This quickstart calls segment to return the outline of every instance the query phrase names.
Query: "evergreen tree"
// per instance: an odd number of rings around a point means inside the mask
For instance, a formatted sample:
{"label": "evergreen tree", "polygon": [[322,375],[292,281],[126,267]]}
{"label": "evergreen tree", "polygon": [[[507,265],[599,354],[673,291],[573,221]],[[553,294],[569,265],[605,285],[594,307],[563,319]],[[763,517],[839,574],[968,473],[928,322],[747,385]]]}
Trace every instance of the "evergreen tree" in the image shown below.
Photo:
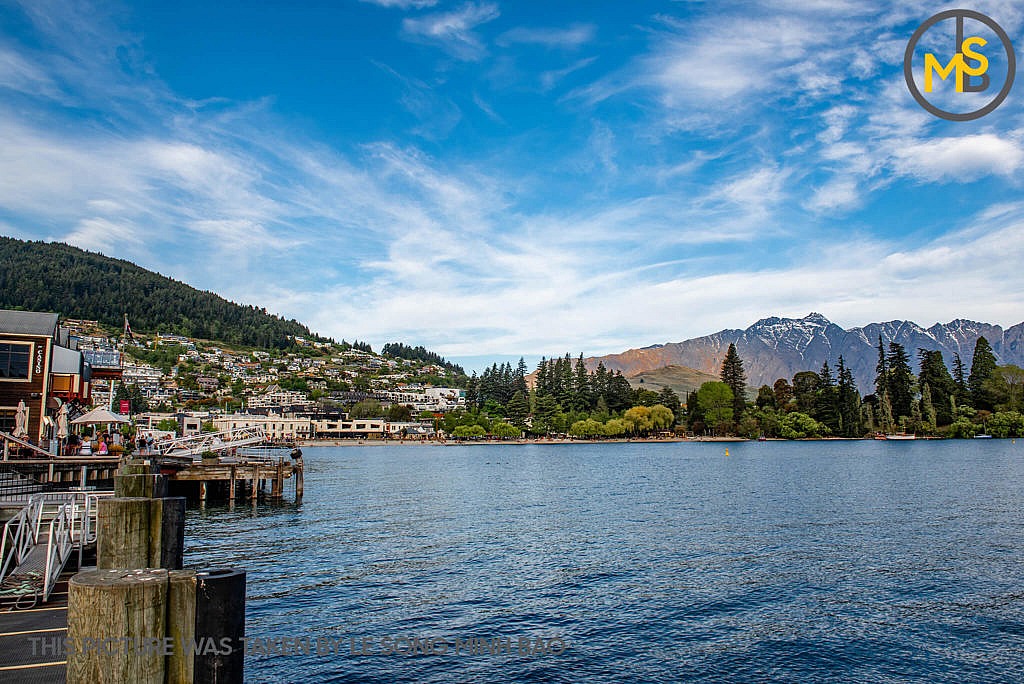
{"label": "evergreen tree", "polygon": [[616,412],[624,411],[632,406],[633,396],[633,391],[627,379],[622,376],[620,371],[616,371],[610,381],[608,395],[605,400],[610,410]]}
{"label": "evergreen tree", "polygon": [[603,398],[607,407],[608,402],[607,396],[610,382],[610,376],[603,362],[599,362],[596,370],[592,379],[592,391],[595,397],[595,401]]}
{"label": "evergreen tree", "polygon": [[[950,397],[956,394],[956,384],[945,365],[941,352],[918,349],[920,368],[918,380],[922,393],[922,405],[924,398],[924,389],[927,385],[929,390],[934,418],[930,420],[934,423],[933,427],[939,425],[947,425],[953,422],[954,418],[950,410]],[[925,420],[929,420],[929,412],[922,406],[922,413]]]}
{"label": "evergreen tree", "polygon": [[986,391],[985,384],[996,372],[997,362],[989,342],[984,336],[980,336],[976,342],[972,360],[970,375],[967,380],[967,385],[974,408],[981,410],[994,410],[994,405],[990,393]]}
{"label": "evergreen tree", "polygon": [[838,406],[840,422],[840,435],[848,437],[859,437],[863,435],[864,429],[861,408],[861,399],[852,372],[845,364],[844,359],[840,356],[838,362],[838,379],[837,384]]}
{"label": "evergreen tree", "polygon": [[937,426],[937,411],[934,405],[932,392],[928,383],[924,382],[921,386],[921,413],[928,426],[929,431],[934,431]]}
{"label": "evergreen tree", "polygon": [[816,399],[814,403],[814,411],[811,416],[828,427],[833,434],[840,434],[841,430],[840,417],[838,402],[838,395],[833,376],[827,361],[825,361],[818,375],[819,379],[819,385]]}
{"label": "evergreen tree", "polygon": [[506,415],[511,423],[517,427],[524,428],[526,424],[526,420],[529,414],[529,403],[526,394],[521,390],[516,390],[507,406]]}
{"label": "evergreen tree", "polygon": [[[964,406],[970,405],[970,393],[967,385],[966,372],[965,368],[959,353],[954,353],[953,372],[953,378],[955,385],[955,393],[954,393],[956,404]],[[956,415],[956,411],[954,407],[952,414],[955,421]]]}
{"label": "evergreen tree", "polygon": [[466,407],[471,410],[479,407],[479,400],[478,387],[479,381],[475,369],[467,383],[465,395]]}
{"label": "evergreen tree", "polygon": [[678,423],[681,415],[681,402],[679,397],[675,391],[670,387],[665,385],[659,393],[658,398],[658,403],[664,406],[670,410],[675,418],[676,423]]}
{"label": "evergreen tree", "polygon": [[889,343],[889,354],[886,360],[888,367],[887,387],[893,413],[895,418],[910,416],[912,412],[914,378],[909,363],[909,357],[901,344],[894,342]]}
{"label": "evergreen tree", "polygon": [[725,357],[722,364],[720,376],[722,382],[729,386],[733,393],[733,419],[738,421],[742,416],[746,407],[745,399],[746,393],[746,377],[742,361],[737,352],[735,344],[730,343]]}
{"label": "evergreen tree", "polygon": [[888,379],[889,373],[887,359],[885,352],[881,335],[878,336],[878,361],[876,366],[875,395],[880,398],[888,392]]}
{"label": "evergreen tree", "polygon": [[519,361],[514,375],[512,388],[514,396],[515,392],[521,392],[524,397],[528,396],[529,391],[525,377],[528,373],[528,369],[525,360],[521,357]]}
{"label": "evergreen tree", "polygon": [[591,410],[594,405],[594,401],[591,389],[590,376],[585,366],[582,352],[576,362],[575,368],[573,409],[578,412],[585,412]]}

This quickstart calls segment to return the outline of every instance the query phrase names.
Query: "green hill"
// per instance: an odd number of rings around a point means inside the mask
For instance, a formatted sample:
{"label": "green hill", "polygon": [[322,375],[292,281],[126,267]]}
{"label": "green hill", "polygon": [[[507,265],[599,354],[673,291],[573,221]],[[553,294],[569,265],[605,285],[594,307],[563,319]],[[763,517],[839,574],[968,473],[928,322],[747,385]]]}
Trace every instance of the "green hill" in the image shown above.
{"label": "green hill", "polygon": [[704,382],[719,381],[719,377],[684,366],[671,365],[652,370],[644,371],[628,377],[629,384],[634,388],[641,387],[654,391],[659,391],[665,386],[671,387],[684,402],[688,393],[699,388]]}
{"label": "green hill", "polygon": [[170,333],[240,345],[264,348],[285,348],[293,344],[288,338],[292,335],[318,339],[308,328],[293,320],[286,320],[254,306],[233,303],[213,293],[199,290],[126,261],[79,249],[65,244],[21,240],[0,236],[0,308],[58,312],[62,317],[95,320],[112,329],[122,328],[124,313],[128,314],[133,330],[148,333]]}

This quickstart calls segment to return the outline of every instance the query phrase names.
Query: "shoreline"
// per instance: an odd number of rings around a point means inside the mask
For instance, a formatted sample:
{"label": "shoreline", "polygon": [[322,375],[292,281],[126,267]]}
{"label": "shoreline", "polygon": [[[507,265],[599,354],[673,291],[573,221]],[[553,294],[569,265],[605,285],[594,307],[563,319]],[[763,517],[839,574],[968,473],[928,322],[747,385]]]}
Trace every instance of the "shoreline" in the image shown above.
{"label": "shoreline", "polygon": [[[698,437],[694,438],[683,438],[581,439],[562,439],[530,438],[502,440],[461,440],[365,439],[314,439],[298,440],[294,443],[299,447],[335,447],[430,446],[467,446],[542,445],[603,444],[624,444],[717,443],[757,442],[762,440],[734,437]],[[793,440],[778,438],[768,438],[762,441],[771,442],[788,442],[875,441],[871,438],[828,437],[830,438],[808,438]],[[928,441],[924,437],[914,441]]]}

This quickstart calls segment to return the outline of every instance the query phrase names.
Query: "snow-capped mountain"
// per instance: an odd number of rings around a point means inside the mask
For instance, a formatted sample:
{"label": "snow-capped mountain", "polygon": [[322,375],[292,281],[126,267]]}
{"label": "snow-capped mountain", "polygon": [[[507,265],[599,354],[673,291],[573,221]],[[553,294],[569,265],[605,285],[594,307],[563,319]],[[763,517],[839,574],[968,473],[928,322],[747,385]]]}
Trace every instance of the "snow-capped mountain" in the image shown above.
{"label": "snow-capped mountain", "polygon": [[796,372],[807,370],[818,371],[826,360],[834,367],[840,355],[851,369],[862,392],[873,391],[879,335],[887,349],[889,341],[895,341],[905,347],[917,371],[917,349],[940,350],[950,367],[957,352],[968,369],[976,340],[983,335],[989,341],[999,362],[1024,365],[1024,322],[1004,330],[1000,326],[960,319],[944,324],[936,324],[926,329],[911,321],[888,321],[845,330],[817,312],[798,319],[772,317],[763,319],[744,330],[732,329],[684,341],[631,350],[618,354],[588,359],[587,364],[593,370],[600,360],[610,370],[620,370],[628,376],[670,365],[680,365],[717,375],[729,344],[734,343],[744,363],[750,387],[771,384],[779,378],[791,379]]}

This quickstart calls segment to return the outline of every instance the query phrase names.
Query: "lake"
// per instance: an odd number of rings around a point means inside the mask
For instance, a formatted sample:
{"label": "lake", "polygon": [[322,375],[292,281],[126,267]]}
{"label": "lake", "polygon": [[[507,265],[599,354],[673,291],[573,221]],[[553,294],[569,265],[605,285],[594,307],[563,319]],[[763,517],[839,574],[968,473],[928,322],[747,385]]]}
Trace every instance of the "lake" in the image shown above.
{"label": "lake", "polygon": [[668,443],[305,448],[306,495],[304,503],[193,509],[187,519],[186,564],[244,567],[248,572],[246,681],[259,682],[668,682],[687,681],[1024,682],[1024,441]]}

